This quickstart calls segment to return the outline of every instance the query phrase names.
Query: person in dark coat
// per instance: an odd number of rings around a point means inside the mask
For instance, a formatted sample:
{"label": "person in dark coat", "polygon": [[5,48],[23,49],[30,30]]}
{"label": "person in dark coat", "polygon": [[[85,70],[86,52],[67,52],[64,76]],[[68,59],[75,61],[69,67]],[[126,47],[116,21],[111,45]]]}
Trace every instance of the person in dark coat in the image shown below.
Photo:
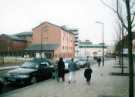
{"label": "person in dark coat", "polygon": [[100,67],[101,62],[101,58],[99,56],[97,59],[98,66]]}
{"label": "person in dark coat", "polygon": [[86,80],[87,83],[90,84],[91,77],[92,71],[91,67],[89,66],[91,65],[88,65],[84,72],[84,76]]}
{"label": "person in dark coat", "polygon": [[65,65],[62,57],[61,57],[58,62],[58,82],[61,77],[64,82],[65,80]]}

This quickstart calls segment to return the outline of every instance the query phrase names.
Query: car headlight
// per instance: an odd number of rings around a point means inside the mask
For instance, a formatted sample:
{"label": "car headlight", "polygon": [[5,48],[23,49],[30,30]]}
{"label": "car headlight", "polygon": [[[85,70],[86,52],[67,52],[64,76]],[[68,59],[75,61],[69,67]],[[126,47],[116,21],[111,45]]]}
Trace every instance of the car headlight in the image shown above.
{"label": "car headlight", "polygon": [[12,74],[8,73],[7,72],[6,76],[10,76]]}
{"label": "car headlight", "polygon": [[24,78],[28,78],[30,76],[28,75],[17,75],[17,77]]}

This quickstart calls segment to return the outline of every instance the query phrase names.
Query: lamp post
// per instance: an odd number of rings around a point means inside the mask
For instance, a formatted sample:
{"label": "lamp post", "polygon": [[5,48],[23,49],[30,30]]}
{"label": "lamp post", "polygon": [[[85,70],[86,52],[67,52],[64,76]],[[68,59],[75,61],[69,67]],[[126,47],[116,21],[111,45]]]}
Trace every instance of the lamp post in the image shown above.
{"label": "lamp post", "polygon": [[104,67],[104,23],[100,21],[97,21],[95,22],[102,25],[102,64]]}
{"label": "lamp post", "polygon": [[43,32],[41,32],[41,38],[40,36],[41,40],[41,44],[40,47],[41,45],[40,54],[41,59],[42,61],[42,57],[43,47],[43,39],[42,35],[43,37]]}

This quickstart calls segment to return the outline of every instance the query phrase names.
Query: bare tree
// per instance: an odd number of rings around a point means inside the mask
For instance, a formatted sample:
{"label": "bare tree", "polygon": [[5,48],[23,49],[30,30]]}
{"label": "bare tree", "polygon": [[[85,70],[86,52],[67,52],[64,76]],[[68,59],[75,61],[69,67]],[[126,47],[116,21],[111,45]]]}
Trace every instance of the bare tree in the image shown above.
{"label": "bare tree", "polygon": [[134,0],[116,0],[116,6],[115,8],[110,6],[108,3],[102,0],[101,1],[102,3],[114,12],[117,16],[119,20],[123,27],[127,30],[128,34],[127,37],[128,35],[128,50],[129,66],[129,97],[134,97],[134,67],[133,62],[132,47],[132,31],[135,26],[134,20],[135,16],[135,12],[134,8],[135,2]]}

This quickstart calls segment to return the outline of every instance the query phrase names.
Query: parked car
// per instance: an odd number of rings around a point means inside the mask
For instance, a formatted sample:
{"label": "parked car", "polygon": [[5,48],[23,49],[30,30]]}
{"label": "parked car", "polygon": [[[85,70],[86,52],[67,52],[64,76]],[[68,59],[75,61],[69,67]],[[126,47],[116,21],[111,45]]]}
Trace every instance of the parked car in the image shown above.
{"label": "parked car", "polygon": [[68,73],[69,71],[69,66],[70,60],[64,60],[65,66],[65,72]]}
{"label": "parked car", "polygon": [[26,62],[19,67],[15,69],[8,71],[5,77],[5,80],[10,83],[21,84],[32,84],[45,79],[48,78],[50,78],[51,77],[53,72],[54,72],[54,65],[50,60],[44,59],[34,59],[30,61],[28,61]]}
{"label": "parked car", "polygon": [[[67,59],[69,60],[64,60],[65,66],[65,72],[68,73],[69,71],[69,65],[71,61],[71,59]],[[77,68],[75,69],[79,70],[80,68],[78,62],[77,64],[77,60],[74,60],[74,61],[77,66]]]}
{"label": "parked car", "polygon": [[84,68],[86,63],[87,62],[83,60],[79,60],[77,61],[76,62],[76,63],[79,69],[80,68]]}

